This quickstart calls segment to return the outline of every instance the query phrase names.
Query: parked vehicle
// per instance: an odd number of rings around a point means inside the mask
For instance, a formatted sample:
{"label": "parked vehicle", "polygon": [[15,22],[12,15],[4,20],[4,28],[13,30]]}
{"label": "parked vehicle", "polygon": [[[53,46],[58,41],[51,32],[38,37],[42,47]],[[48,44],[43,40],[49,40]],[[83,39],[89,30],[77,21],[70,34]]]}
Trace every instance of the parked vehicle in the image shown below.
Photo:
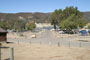
{"label": "parked vehicle", "polygon": [[59,33],[61,34],[65,33],[61,30],[59,30]]}
{"label": "parked vehicle", "polygon": [[89,35],[90,33],[90,28],[88,31]]}
{"label": "parked vehicle", "polygon": [[66,34],[73,34],[75,33],[71,30],[63,30],[63,33]]}

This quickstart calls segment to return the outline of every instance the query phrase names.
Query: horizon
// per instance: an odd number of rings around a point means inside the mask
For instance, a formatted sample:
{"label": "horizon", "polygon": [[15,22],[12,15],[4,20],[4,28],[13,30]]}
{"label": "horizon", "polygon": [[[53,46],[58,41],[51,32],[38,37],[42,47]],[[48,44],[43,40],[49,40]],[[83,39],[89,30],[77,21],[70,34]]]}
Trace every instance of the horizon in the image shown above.
{"label": "horizon", "polygon": [[40,0],[35,1],[37,0],[12,0],[14,1],[10,0],[5,1],[7,0],[1,0],[0,3],[1,1],[0,6],[0,13],[22,13],[23,12],[28,13],[26,12],[31,13],[37,13],[35,12],[47,13],[54,12],[55,9],[62,9],[62,10],[66,8],[66,7],[75,6],[73,7],[78,7],[78,10],[82,12],[89,12],[90,10],[90,6],[89,8],[90,2],[89,4],[90,0],[84,0],[86,1],[78,0],[59,0],[61,1],[57,0],[42,0],[44,1]]}
{"label": "horizon", "polygon": [[[0,12],[0,13],[11,14],[23,13],[53,13],[55,11],[51,12],[8,12],[10,13],[6,12]],[[79,11],[82,12],[90,12],[90,11]]]}

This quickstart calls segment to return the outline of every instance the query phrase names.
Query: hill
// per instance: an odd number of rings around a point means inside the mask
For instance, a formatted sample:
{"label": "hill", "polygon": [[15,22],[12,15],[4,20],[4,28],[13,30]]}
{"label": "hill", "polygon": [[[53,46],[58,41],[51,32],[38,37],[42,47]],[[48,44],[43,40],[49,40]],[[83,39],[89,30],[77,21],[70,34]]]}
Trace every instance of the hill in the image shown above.
{"label": "hill", "polygon": [[83,12],[83,18],[88,22],[90,22],[90,12]]}
{"label": "hill", "polygon": [[[38,23],[49,23],[50,22],[49,18],[51,14],[52,13],[43,13],[38,12],[34,13],[0,13],[0,20],[3,21],[3,20],[6,21],[6,20],[10,21],[14,21],[18,20],[23,21],[28,21],[28,20],[32,21],[33,20]],[[84,20],[88,21],[89,23],[90,21],[90,12],[83,12],[83,16]]]}
{"label": "hill", "polygon": [[18,20],[21,21],[28,21],[28,20],[32,21],[33,20],[38,23],[46,23],[50,22],[49,19],[50,13],[41,13],[37,12],[35,13],[0,13],[0,20],[3,21],[7,21],[5,20],[12,21]]}

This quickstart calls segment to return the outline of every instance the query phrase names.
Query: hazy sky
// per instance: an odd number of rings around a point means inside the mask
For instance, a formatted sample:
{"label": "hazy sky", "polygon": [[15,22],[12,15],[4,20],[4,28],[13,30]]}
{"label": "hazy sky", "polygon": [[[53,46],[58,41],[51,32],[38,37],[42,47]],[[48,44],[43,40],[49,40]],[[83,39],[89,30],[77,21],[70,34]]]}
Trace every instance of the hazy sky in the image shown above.
{"label": "hazy sky", "polygon": [[81,11],[90,11],[90,0],[0,0],[0,12],[6,13],[10,13],[23,12],[46,12],[44,13],[48,12],[52,12],[56,9],[63,9],[67,6],[72,6],[79,7],[77,8]]}

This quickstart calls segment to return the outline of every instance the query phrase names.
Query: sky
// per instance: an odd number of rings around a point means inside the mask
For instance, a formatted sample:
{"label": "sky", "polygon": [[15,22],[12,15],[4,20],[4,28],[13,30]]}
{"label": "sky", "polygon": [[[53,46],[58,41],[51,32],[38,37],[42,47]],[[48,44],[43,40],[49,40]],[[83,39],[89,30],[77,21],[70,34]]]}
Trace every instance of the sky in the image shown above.
{"label": "sky", "polygon": [[67,7],[71,6],[78,7],[78,11],[79,10],[83,12],[85,12],[90,11],[90,0],[0,0],[0,12],[3,13],[12,13],[25,12],[41,12],[45,13],[52,12],[56,9],[65,9]]}

